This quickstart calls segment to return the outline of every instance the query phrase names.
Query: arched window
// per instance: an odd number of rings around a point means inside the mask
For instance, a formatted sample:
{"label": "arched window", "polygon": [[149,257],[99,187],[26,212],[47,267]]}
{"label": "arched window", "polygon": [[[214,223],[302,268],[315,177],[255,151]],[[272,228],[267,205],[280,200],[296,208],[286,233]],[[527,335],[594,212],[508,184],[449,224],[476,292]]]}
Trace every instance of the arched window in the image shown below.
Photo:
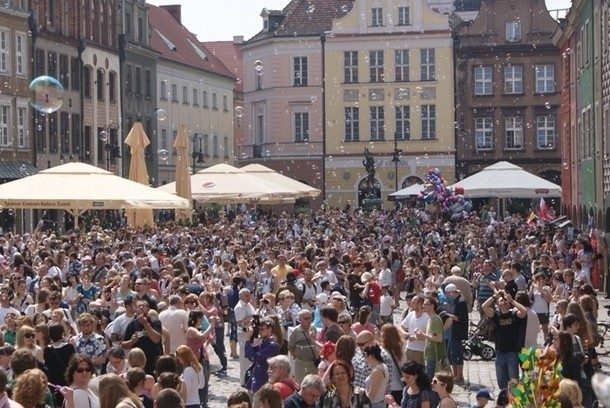
{"label": "arched window", "polygon": [[408,176],[402,183],[402,187],[400,188],[405,188],[415,184],[423,184],[423,180],[419,177],[415,176]]}

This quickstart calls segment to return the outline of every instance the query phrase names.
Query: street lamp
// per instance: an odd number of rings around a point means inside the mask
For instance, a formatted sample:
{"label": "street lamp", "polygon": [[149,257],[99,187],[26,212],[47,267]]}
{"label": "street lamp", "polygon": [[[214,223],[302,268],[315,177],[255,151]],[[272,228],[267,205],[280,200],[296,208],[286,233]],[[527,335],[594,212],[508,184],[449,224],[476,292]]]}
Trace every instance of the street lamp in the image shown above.
{"label": "street lamp", "polygon": [[398,149],[398,144],[397,146],[398,138],[398,132],[395,132],[394,137],[394,149],[392,159],[393,164],[394,162],[395,168],[395,191],[398,191],[398,164],[400,161],[400,155],[403,153],[402,149]]}
{"label": "street lamp", "polygon": [[[202,147],[204,135],[200,133],[194,133],[190,138],[192,142],[193,146],[192,159],[192,174],[196,174],[196,164],[205,164],[204,157]],[[197,143],[198,145],[198,152],[197,149]]]}
{"label": "street lamp", "polygon": [[116,142],[114,137],[120,126],[116,123],[111,122],[111,123],[102,128],[98,136],[100,141],[104,143],[104,149],[106,153],[106,170],[109,171],[111,159],[120,158],[120,147]]}

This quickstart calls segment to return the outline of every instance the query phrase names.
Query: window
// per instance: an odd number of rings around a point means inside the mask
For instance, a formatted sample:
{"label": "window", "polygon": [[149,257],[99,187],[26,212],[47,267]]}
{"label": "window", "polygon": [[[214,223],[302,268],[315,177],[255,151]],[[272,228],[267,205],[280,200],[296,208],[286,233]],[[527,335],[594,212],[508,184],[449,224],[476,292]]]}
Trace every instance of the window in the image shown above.
{"label": "window", "polygon": [[228,110],[228,99],[227,95],[223,95],[223,109],[226,113]]}
{"label": "window", "polygon": [[187,86],[183,86],[183,93],[182,91],[183,96],[182,101],[184,104],[188,104],[188,88]]}
{"label": "window", "polygon": [[197,89],[193,89],[193,104],[194,106],[198,106],[199,105],[198,98],[198,91]]}
{"label": "window", "polygon": [[309,116],[307,112],[299,112],[294,114],[294,138],[295,142],[305,142],[309,140]]}
{"label": "window", "polygon": [[395,50],[395,81],[400,82],[405,82],[409,81],[409,49],[404,49],[402,50]]}
{"label": "window", "polygon": [[207,91],[203,91],[203,107],[208,107],[208,93]]}
{"label": "window", "polygon": [[384,140],[384,107],[380,106],[375,107],[370,107],[370,132],[371,140]]}
{"label": "window", "polygon": [[307,57],[293,57],[293,86],[297,87],[300,86],[308,86],[308,62]]}
{"label": "window", "polygon": [[517,42],[521,41],[521,24],[520,20],[515,20],[517,21],[510,21],[506,22],[506,41],[509,42]]}
{"label": "window", "polygon": [[395,106],[395,113],[396,121],[395,125],[396,131],[396,140],[410,140],[410,106]]}
{"label": "window", "polygon": [[23,107],[17,107],[17,134],[18,138],[17,142],[19,148],[27,148],[26,128],[27,108]]}
{"label": "window", "polygon": [[113,103],[116,102],[116,78],[117,76],[115,72],[109,72],[108,87],[109,100]]}
{"label": "window", "polygon": [[136,67],[135,70],[135,91],[136,95],[141,95],[142,93],[142,82],[141,71],[141,67]]}
{"label": "window", "polygon": [[545,115],[543,116],[537,116],[536,120],[537,148],[540,149],[551,149],[555,148],[555,115]]}
{"label": "window", "polygon": [[399,8],[398,6],[398,25],[400,26],[409,25],[409,7],[404,6],[400,6]]}
{"label": "window", "polygon": [[223,148],[224,154],[224,158],[228,158],[229,156],[229,140],[228,136],[224,136],[223,140],[224,142],[224,150]]}
{"label": "window", "polygon": [[80,90],[80,62],[78,58],[72,56],[71,61],[71,68],[72,90]]}
{"label": "window", "polygon": [[92,90],[91,91],[92,83],[92,68],[88,66],[86,67],[85,67],[83,71],[84,91],[84,97],[87,98],[91,98],[91,94]]}
{"label": "window", "polygon": [[[46,58],[44,50],[37,49],[35,52],[35,76],[37,77],[45,75],[46,63]],[[3,51],[0,47],[0,71],[6,71],[5,64],[6,63]],[[1,44],[2,33],[0,30],[0,46]]]}
{"label": "window", "polygon": [[132,18],[130,13],[126,12],[125,15],[125,33],[129,36],[131,35],[132,31]]}
{"label": "window", "polygon": [[176,84],[172,84],[172,101],[174,102],[178,102],[177,93],[177,86]]}
{"label": "window", "polygon": [[69,128],[70,122],[69,117],[69,113],[63,111],[60,115],[60,127],[61,149],[60,147],[61,153],[70,153],[70,135]]}
{"label": "window", "polygon": [[383,26],[383,9],[380,7],[373,7],[371,11],[372,20],[371,22],[371,26],[376,27]]}
{"label": "window", "polygon": [[49,149],[51,153],[58,153],[58,148],[57,115],[57,111],[49,115],[48,123],[49,125]]}
{"label": "window", "polygon": [[507,94],[522,94],[523,90],[522,66],[504,66],[504,92]]}
{"label": "window", "polygon": [[132,93],[133,89],[132,84],[133,83],[132,76],[132,66],[130,65],[126,65],[125,72],[125,89],[126,93]]}
{"label": "window", "polygon": [[144,26],[143,19],[144,18],[140,17],[138,19],[138,36],[137,41],[139,42],[143,42],[144,38],[143,39],[144,33]]}
{"label": "window", "polygon": [[358,83],[358,51],[348,51],[344,53],[344,83]]}
{"label": "window", "polygon": [[99,101],[103,101],[104,99],[104,72],[102,69],[98,69],[97,72],[96,82],[97,88],[97,100]]}
{"label": "window", "polygon": [[208,134],[204,134],[203,137],[203,153],[205,156],[209,156],[209,136]]}
{"label": "window", "polygon": [[492,66],[479,66],[474,68],[474,94],[478,96],[485,95],[492,95],[493,91],[492,92],[493,86],[492,81],[493,79]]}
{"label": "window", "polygon": [[81,126],[80,115],[76,114],[71,114],[72,126],[72,154],[80,154],[81,139],[80,141]]}
{"label": "window", "polygon": [[384,82],[384,51],[370,51],[369,54],[370,78],[370,82]]}
{"label": "window", "polygon": [[151,72],[150,70],[145,70],[145,96],[150,98],[151,97],[152,89],[151,90],[152,85]]}
{"label": "window", "polygon": [[[25,35],[21,34],[16,34],[16,56],[15,54],[16,62],[16,73],[19,77],[25,75],[26,71],[26,63],[25,65],[26,57],[26,47],[27,41],[26,43]],[[66,58],[66,67],[67,65],[67,55]]]}
{"label": "window", "polygon": [[6,105],[0,105],[0,145],[5,146],[10,146],[12,145],[9,134],[10,124],[10,117],[11,119],[10,110],[10,106]]}
{"label": "window", "polygon": [[164,80],[163,79],[160,83],[160,99],[165,100],[167,100],[167,95],[168,97],[167,90],[167,82]]}
{"label": "window", "polygon": [[436,126],[435,109],[435,105],[421,105],[421,111],[422,133],[422,140],[428,140],[436,138]]}
{"label": "window", "polygon": [[262,80],[263,72],[264,71],[255,69],[255,90],[261,90],[262,88]]}
{"label": "window", "polygon": [[[10,50],[9,35],[10,35],[8,31],[0,31],[0,72],[6,73],[10,72],[9,61]],[[44,71],[40,74],[40,75],[44,75]],[[44,58],[44,50],[43,52],[43,60]]]}
{"label": "window", "polygon": [[212,134],[212,142],[213,156],[215,157],[219,157],[218,150],[218,135],[214,134]]}
{"label": "window", "polygon": [[505,129],[506,149],[523,149],[523,120],[521,116],[510,116],[505,118]]}
{"label": "window", "polygon": [[54,78],[57,78],[57,53],[53,52],[49,52],[48,55],[48,75]]}
{"label": "window", "polygon": [[421,81],[435,81],[435,49],[420,49],[421,63]]}
{"label": "window", "polygon": [[168,147],[167,133],[167,129],[161,129],[161,136],[160,145],[161,149],[165,149],[165,151]]}
{"label": "window", "polygon": [[87,162],[91,162],[92,150],[91,152],[92,140],[92,127],[90,126],[85,126],[84,129],[84,135],[83,144],[81,148],[83,152],[81,156],[82,156],[84,161]]}
{"label": "window", "polygon": [[535,66],[536,86],[536,93],[554,93],[555,91],[554,69],[554,65],[550,64],[544,64]]}
{"label": "window", "polygon": [[217,95],[218,94],[214,93],[212,95],[212,108],[214,109],[218,109],[217,100]]}
{"label": "window", "polygon": [[479,117],[475,119],[475,150],[488,150],[493,148],[493,117]]}
{"label": "window", "polygon": [[265,135],[265,118],[263,114],[258,114],[260,115],[257,115],[256,127],[256,131],[255,135],[256,137],[255,144],[257,145],[261,145],[264,143]]}
{"label": "window", "polygon": [[64,88],[65,89],[69,89],[70,77],[69,71],[69,67],[68,62],[69,64],[68,56],[66,55],[60,55],[60,74],[59,79]]}
{"label": "window", "polygon": [[345,110],[345,141],[359,141],[359,107],[346,107]]}

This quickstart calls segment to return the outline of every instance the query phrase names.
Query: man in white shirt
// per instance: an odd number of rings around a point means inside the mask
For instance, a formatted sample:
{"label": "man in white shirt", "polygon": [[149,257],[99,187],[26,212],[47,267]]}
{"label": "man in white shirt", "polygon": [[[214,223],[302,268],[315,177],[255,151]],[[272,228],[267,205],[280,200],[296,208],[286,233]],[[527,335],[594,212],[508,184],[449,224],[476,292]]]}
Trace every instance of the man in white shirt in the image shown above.
{"label": "man in white shirt", "polygon": [[183,309],[183,301],[179,295],[173,295],[169,297],[169,305],[168,309],[163,311],[158,315],[163,327],[167,328],[170,334],[170,353],[175,353],[176,349],[181,345],[185,345],[187,340],[186,333],[188,326],[189,315],[187,311]]}
{"label": "man in white shirt", "polygon": [[423,311],[423,297],[419,296],[415,296],[411,302],[411,309],[412,309],[401,323],[400,326],[407,339],[406,356],[408,361],[414,360],[424,366],[424,356],[425,340],[418,340],[416,337],[416,330],[418,330],[425,333],[429,318],[428,314]]}
{"label": "man in white shirt", "polygon": [[111,323],[112,327],[110,335],[110,338],[114,346],[120,346],[121,342],[124,340],[124,336],[128,325],[132,322],[135,316],[135,300],[133,296],[129,296],[124,299],[125,312],[119,316]]}
{"label": "man in white shirt", "polygon": [[250,304],[251,294],[247,288],[242,288],[239,292],[239,300],[234,309],[235,318],[237,323],[239,350],[240,376],[240,384],[245,386],[245,373],[251,364],[251,361],[245,357],[245,342],[250,339],[246,338],[246,330],[251,324],[251,319],[255,312],[254,307]]}
{"label": "man in white shirt", "polygon": [[16,316],[20,316],[21,315],[20,311],[10,305],[10,299],[9,295],[8,288],[5,287],[0,290],[0,325],[5,325],[5,316],[11,313]]}
{"label": "man in white shirt", "polygon": [[326,261],[321,261],[316,264],[316,268],[317,272],[314,277],[314,281],[318,283],[318,284],[324,280],[328,280],[333,288],[339,282],[337,276],[333,271],[328,269],[328,265]]}

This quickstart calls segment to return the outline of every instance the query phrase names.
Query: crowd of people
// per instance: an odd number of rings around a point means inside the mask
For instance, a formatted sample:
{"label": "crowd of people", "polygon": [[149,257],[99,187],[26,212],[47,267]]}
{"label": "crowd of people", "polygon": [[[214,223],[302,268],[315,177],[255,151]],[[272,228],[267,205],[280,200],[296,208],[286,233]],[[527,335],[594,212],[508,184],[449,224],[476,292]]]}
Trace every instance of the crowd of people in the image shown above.
{"label": "crowd of people", "polygon": [[[245,389],[229,398],[228,406],[333,408],[432,407],[450,408],[457,406],[451,390],[465,384],[463,346],[471,331],[470,312],[477,311],[495,345],[497,389],[508,395],[519,374],[518,352],[524,347],[551,347],[557,352],[565,381],[573,381],[582,392],[580,398],[565,390],[576,405],[593,406],[590,377],[600,366],[595,352],[598,303],[593,285],[597,257],[589,236],[566,237],[565,231],[531,224],[518,215],[499,217],[488,210],[459,221],[445,221],[413,209],[364,212],[347,208],[304,215],[266,214],[252,210],[191,227],[173,225],[140,231],[129,228],[106,230],[94,225],[89,233],[60,235],[38,230],[21,235],[5,234],[0,239],[0,406],[46,407],[208,407],[211,375],[226,377],[228,364],[239,364],[239,384]],[[213,351],[219,358],[221,369],[211,374],[209,356]],[[492,399],[487,389],[476,395],[480,407]]]}

